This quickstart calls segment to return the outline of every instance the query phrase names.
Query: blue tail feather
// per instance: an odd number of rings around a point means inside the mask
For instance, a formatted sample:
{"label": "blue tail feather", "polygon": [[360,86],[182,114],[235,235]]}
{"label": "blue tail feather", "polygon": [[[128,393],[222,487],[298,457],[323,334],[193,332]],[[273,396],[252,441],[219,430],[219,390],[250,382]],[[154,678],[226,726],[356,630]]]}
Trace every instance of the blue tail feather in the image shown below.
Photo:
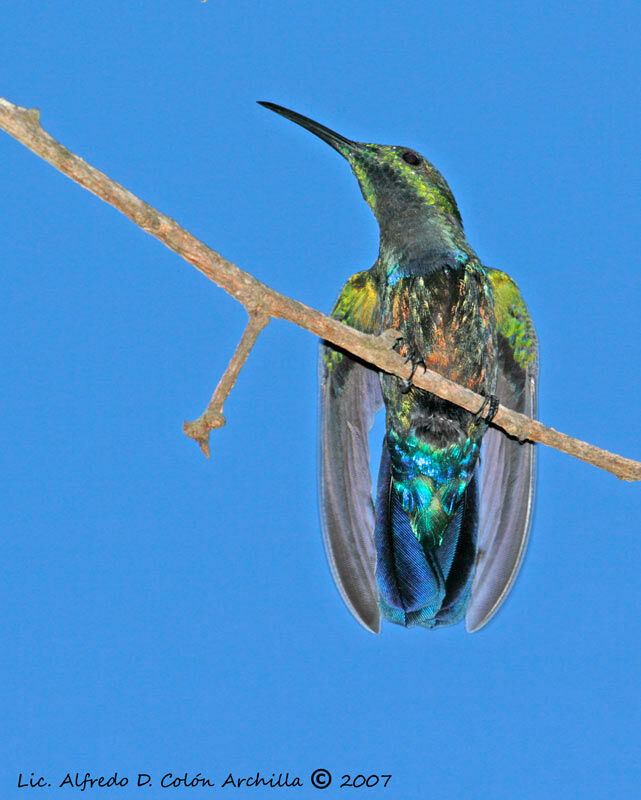
{"label": "blue tail feather", "polygon": [[392,488],[389,450],[384,445],[380,467],[377,493],[375,539],[377,554],[376,576],[379,590],[379,603],[384,617],[390,621],[404,626],[419,625],[429,628],[455,623],[464,614],[469,598],[476,526],[476,486],[473,478],[447,529],[441,546],[434,550],[424,549],[418,541],[398,495]]}
{"label": "blue tail feather", "polygon": [[456,550],[451,566],[447,574],[446,587],[446,598],[437,616],[436,626],[456,624],[463,618],[470,600],[476,555],[476,544],[478,524],[478,492],[476,473],[468,485],[461,503],[459,529]]}

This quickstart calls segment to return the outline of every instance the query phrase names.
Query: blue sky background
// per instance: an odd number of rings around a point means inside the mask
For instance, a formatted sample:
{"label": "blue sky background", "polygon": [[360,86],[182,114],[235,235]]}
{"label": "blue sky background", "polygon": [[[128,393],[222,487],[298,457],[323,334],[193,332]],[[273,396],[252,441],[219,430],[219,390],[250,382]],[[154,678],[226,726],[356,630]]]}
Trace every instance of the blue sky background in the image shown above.
{"label": "blue sky background", "polygon": [[[110,797],[224,796],[224,789],[160,790],[162,774],[202,773],[219,783],[227,776],[289,772],[307,783],[291,795],[315,798],[308,774],[319,766],[333,771],[335,781],[322,797],[342,797],[341,774],[392,773],[390,787],[357,791],[367,796],[397,798],[602,798],[635,796],[639,786],[641,489],[553,451],[541,448],[537,506],[531,546],[517,586],[490,626],[470,637],[461,626],[432,633],[386,626],[378,638],[361,629],[343,606],[327,569],[320,536],[316,496],[316,340],[288,323],[273,322],[262,335],[226,407],[228,426],[212,436],[211,461],[180,430],[204,408],[245,324],[243,307],[130,222],[1,133],[0,223],[3,281],[0,294],[2,607],[1,636],[2,797],[65,797],[71,790],[17,791],[17,773],[43,775],[55,786],[69,772],[153,776],[153,788],[111,790]],[[555,427],[633,457],[641,456],[640,378],[641,108],[638,5],[630,2],[333,2],[54,2],[7,3],[0,32],[0,94],[21,105],[40,107],[44,126],[56,138],[269,285],[327,311],[348,275],[374,262],[378,230],[345,163],[322,142],[254,104],[260,98],[290,106],[355,139],[415,146],[447,176],[459,202],[469,239],[485,263],[508,271],[521,286],[539,330],[541,357],[540,417]],[[239,789],[233,797],[275,796],[287,790]]]}

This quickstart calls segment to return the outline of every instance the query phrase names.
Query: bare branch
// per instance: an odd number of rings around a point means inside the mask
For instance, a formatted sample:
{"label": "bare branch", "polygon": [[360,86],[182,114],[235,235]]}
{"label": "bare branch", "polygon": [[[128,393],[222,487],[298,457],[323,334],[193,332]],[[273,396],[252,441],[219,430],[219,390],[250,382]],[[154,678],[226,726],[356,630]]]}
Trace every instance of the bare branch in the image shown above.
{"label": "bare branch", "polygon": [[209,442],[210,431],[224,426],[226,422],[223,412],[223,405],[233,387],[244,364],[260,333],[270,320],[269,316],[259,311],[250,314],[248,323],[234,354],[218,384],[206,409],[196,421],[184,422],[183,427],[185,434],[197,441],[206,457],[210,457]]}
{"label": "bare branch", "polygon": [[[280,294],[243,271],[195,238],[173,220],[155,209],[69,151],[41,128],[38,111],[22,108],[0,98],[0,127],[66,175],[122,212],[144,230],[157,238],[243,304],[250,312],[259,310],[270,317],[285,319],[342,348],[384,371],[408,379],[411,369],[397,353],[390,349],[389,336],[376,337],[363,334],[299,302]],[[641,463],[616,455],[547,427],[540,422],[500,406],[493,423],[513,436],[545,444],[612,473],[622,479],[632,481],[641,480]],[[474,412],[481,408],[482,397],[430,370],[412,377],[413,384]]]}

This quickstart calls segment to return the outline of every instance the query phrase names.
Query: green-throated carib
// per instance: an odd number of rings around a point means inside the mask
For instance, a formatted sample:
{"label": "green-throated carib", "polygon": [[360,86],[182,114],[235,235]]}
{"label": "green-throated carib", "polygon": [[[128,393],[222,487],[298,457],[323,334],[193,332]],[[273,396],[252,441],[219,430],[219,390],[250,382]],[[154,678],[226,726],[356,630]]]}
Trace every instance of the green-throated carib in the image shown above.
{"label": "green-throated carib", "polygon": [[[321,347],[320,499],[325,545],[333,576],[348,607],[362,625],[378,633],[381,615],[393,623],[431,628],[456,623],[465,615],[468,631],[480,629],[498,609],[511,587],[522,560],[532,515],[535,469],[535,446],[512,439],[485,419],[376,369],[325,342]],[[411,148],[354,142],[301,115],[271,103],[261,104],[313,132],[346,158],[380,227],[380,252],[373,266],[347,280],[331,316],[372,335],[394,328],[399,334],[399,353],[483,395],[530,416],[535,415],[538,362],[536,335],[527,309],[515,282],[503,272],[484,267],[467,241],[457,204],[446,181],[431,163]],[[384,403],[386,424],[375,503],[371,495],[368,437],[375,413]]]}

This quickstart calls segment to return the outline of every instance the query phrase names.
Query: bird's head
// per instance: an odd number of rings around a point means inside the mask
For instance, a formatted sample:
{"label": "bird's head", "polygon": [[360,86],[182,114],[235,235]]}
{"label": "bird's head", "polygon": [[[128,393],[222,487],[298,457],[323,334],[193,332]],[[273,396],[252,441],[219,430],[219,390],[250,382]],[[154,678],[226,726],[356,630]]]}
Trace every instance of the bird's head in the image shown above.
{"label": "bird's head", "polygon": [[355,142],[304,116],[278,105],[261,101],[260,104],[311,131],[341,154],[349,163],[358,181],[364,198],[377,218],[382,234],[399,235],[398,226],[416,227],[420,220],[429,220],[445,225],[452,225],[462,229],[461,217],[454,197],[446,181],[437,169],[426,159],[414,150],[404,147]]}

